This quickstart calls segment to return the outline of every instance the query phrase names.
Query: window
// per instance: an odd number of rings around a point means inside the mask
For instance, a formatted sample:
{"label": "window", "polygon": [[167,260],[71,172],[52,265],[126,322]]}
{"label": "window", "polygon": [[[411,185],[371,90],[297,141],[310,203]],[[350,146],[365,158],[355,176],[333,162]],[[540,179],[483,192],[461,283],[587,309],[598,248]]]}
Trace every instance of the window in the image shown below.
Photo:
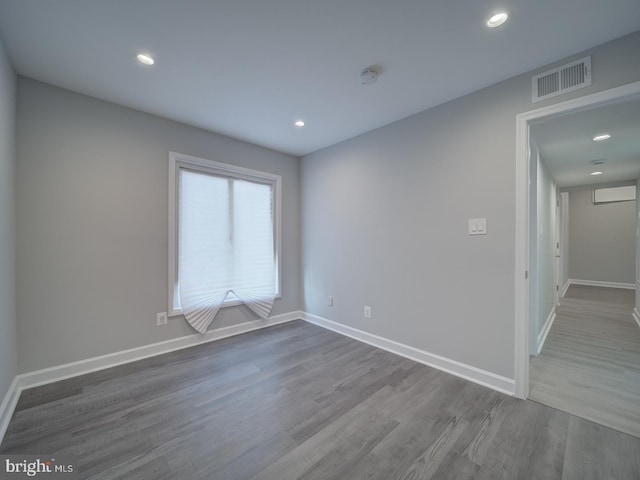
{"label": "window", "polygon": [[260,296],[261,292],[270,291],[272,296],[280,297],[280,208],[281,180],[280,176],[171,152],[169,175],[169,315],[182,314],[180,291],[192,293],[197,290],[200,297],[224,302],[224,306],[237,305],[243,296],[250,297]]}

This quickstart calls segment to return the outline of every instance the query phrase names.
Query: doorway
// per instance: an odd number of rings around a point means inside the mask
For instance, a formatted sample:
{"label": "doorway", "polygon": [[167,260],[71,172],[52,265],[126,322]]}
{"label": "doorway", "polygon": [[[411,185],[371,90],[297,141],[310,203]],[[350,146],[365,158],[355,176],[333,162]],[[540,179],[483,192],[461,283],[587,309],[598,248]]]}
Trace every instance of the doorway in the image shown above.
{"label": "doorway", "polygon": [[516,296],[516,310],[515,341],[516,345],[515,366],[515,395],[519,398],[527,398],[529,394],[529,356],[531,344],[530,315],[531,296],[530,291],[530,261],[531,233],[530,228],[532,198],[537,199],[536,194],[530,186],[529,181],[530,164],[529,159],[530,131],[531,125],[562,116],[616,103],[623,102],[640,98],[640,81],[630,84],[521,114],[517,116],[516,159],[516,270],[515,274]]}
{"label": "doorway", "polygon": [[[592,170],[606,170],[608,182],[635,183],[640,176],[640,151],[636,133],[640,128],[640,82],[519,116],[519,133],[526,133],[527,213],[527,232],[525,283],[528,287],[526,302],[528,345],[524,354],[517,343],[516,368],[519,361],[525,363],[525,372],[516,371],[516,394],[636,436],[640,437],[640,412],[636,408],[640,395],[640,385],[633,381],[640,363],[640,331],[632,318],[635,301],[634,292],[602,287],[620,287],[622,283],[598,281],[616,257],[605,249],[582,259],[595,277],[579,276],[570,282],[567,251],[569,196],[573,181],[577,187],[571,197],[577,212],[603,210],[613,219],[614,208],[619,210],[621,203],[597,207],[591,194],[595,186],[614,186],[589,175]],[[640,247],[640,236],[635,232],[640,226],[634,202],[624,206],[624,230],[619,230],[601,211],[600,216],[581,223],[581,234],[572,236],[597,243],[598,229],[613,237],[624,236],[627,245],[616,256],[623,268],[624,286],[632,289],[637,285],[640,268],[631,270]],[[619,140],[598,148],[589,135],[602,123],[610,126]],[[550,340],[543,354],[538,358],[548,334]],[[572,274],[589,270],[573,265]],[[617,150],[632,151],[631,157],[621,156]],[[526,385],[519,383],[521,373],[527,374]],[[528,354],[532,355],[530,386]],[[591,162],[589,157],[596,154],[604,156]],[[521,298],[517,297],[516,307],[522,309]],[[580,251],[573,242],[571,251]],[[574,222],[571,229],[577,229],[578,222]],[[559,303],[566,290],[568,296]],[[522,164],[516,168],[522,174]]]}

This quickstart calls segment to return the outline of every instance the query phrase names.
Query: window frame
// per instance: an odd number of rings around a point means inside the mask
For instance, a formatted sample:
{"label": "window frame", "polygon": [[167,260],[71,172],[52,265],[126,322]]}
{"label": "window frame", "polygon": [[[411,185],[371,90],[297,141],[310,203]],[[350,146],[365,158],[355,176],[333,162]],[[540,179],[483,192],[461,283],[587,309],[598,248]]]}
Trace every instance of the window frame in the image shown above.
{"label": "window frame", "polygon": [[[169,189],[168,204],[168,316],[179,316],[183,314],[180,306],[175,303],[178,297],[178,239],[179,233],[178,228],[179,170],[184,169],[224,177],[271,184],[273,187],[274,243],[274,250],[276,270],[276,298],[281,298],[281,213],[282,177],[278,175],[179,153],[170,151],[169,156],[169,168],[168,185]],[[222,308],[243,304],[238,300],[226,300]]]}

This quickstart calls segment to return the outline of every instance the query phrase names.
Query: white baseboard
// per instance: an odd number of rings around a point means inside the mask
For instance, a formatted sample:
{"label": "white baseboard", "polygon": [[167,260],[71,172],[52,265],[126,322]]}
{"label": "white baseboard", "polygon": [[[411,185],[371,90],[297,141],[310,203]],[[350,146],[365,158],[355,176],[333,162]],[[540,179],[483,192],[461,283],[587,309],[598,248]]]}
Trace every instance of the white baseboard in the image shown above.
{"label": "white baseboard", "polygon": [[0,443],[3,438],[18,401],[21,390],[70,378],[159,355],[241,334],[279,324],[301,319],[371,345],[416,361],[509,395],[513,395],[515,390],[515,380],[456,361],[362,331],[301,311],[295,311],[272,317],[268,320],[259,320],[209,331],[203,335],[195,334],[135,348],[22,374],[16,376],[0,407]]}
{"label": "white baseboard", "polygon": [[22,390],[74,377],[128,363],[210,342],[303,318],[303,312],[295,311],[271,317],[267,320],[258,320],[208,331],[204,334],[195,334],[96,357],[22,374],[16,376],[0,407],[0,444],[3,439]]}
{"label": "white baseboard", "polygon": [[570,279],[568,283],[576,285],[595,286],[612,288],[635,289],[635,284],[631,283],[622,283],[599,281],[586,280],[574,279]]}
{"label": "white baseboard", "polygon": [[18,378],[15,376],[0,406],[0,442],[1,444],[9,424],[18,401],[21,389],[19,387],[18,383]]}
{"label": "white baseboard", "polygon": [[56,366],[36,371],[18,375],[18,386],[20,390],[50,383],[139,360],[226,338],[232,336],[303,318],[303,314],[299,310],[288,313],[274,316],[266,320],[258,320],[208,331],[204,334],[194,334],[165,341],[66,364]]}
{"label": "white baseboard", "polygon": [[635,320],[639,327],[640,327],[640,311],[636,308],[635,307],[632,314]]}
{"label": "white baseboard", "polygon": [[453,360],[375,335],[308,313],[303,313],[303,320],[349,337],[387,351],[435,368],[498,391],[510,395],[514,395],[515,389],[515,380],[511,379]]}
{"label": "white baseboard", "polygon": [[571,280],[569,279],[568,279],[563,287],[562,291],[560,295],[560,297],[564,297],[567,291],[571,284]]}
{"label": "white baseboard", "polygon": [[556,308],[554,307],[551,311],[547,318],[543,327],[538,336],[537,342],[537,346],[536,355],[539,355],[541,351],[546,340],[548,334],[556,317]]}

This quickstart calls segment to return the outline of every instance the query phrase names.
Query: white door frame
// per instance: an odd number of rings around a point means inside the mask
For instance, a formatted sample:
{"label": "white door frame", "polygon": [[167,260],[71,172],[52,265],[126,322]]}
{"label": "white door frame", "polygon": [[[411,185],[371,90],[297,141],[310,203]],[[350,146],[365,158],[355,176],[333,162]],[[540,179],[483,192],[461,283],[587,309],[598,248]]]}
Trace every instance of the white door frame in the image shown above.
{"label": "white door frame", "polygon": [[529,190],[529,158],[528,154],[529,144],[529,126],[545,119],[589,109],[608,104],[620,102],[640,96],[640,80],[629,84],[516,115],[516,246],[515,279],[515,386],[514,395],[519,398],[528,398],[529,388],[529,283],[528,279],[529,263],[529,204],[531,197]]}

